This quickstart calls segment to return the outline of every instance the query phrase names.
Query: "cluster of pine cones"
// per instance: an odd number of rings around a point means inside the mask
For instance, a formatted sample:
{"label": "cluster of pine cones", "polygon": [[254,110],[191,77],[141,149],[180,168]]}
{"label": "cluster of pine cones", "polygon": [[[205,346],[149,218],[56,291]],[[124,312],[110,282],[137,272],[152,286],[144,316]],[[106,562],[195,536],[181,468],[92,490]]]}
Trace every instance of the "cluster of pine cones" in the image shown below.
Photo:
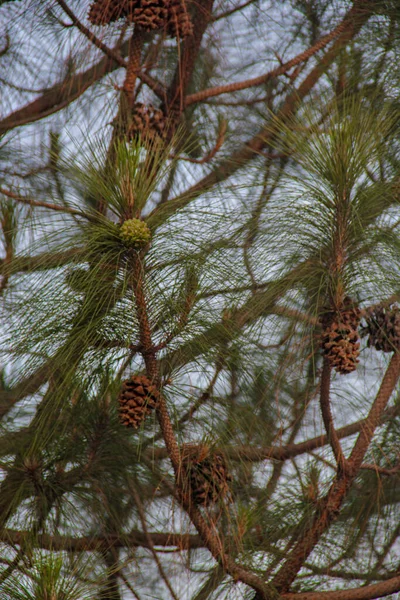
{"label": "cluster of pine cones", "polygon": [[359,330],[361,315],[360,309],[352,302],[351,298],[346,297],[341,308],[335,311],[329,310],[324,313],[321,318],[322,330],[321,347],[330,364],[338,373],[345,374],[355,370],[359,361],[360,344],[359,337],[368,337],[367,345],[383,352],[392,352],[400,349],[400,310],[397,305],[389,306],[378,306],[367,311],[365,315],[365,325]]}
{"label": "cluster of pine cones", "polygon": [[[230,498],[230,486],[231,477],[228,472],[224,456],[221,452],[213,451],[207,446],[186,444],[182,448],[183,481],[189,485],[191,489],[193,502],[199,506],[206,507],[226,498]],[[138,428],[149,414],[157,407],[160,398],[160,394],[156,386],[144,375],[135,375],[128,380],[124,381],[118,398],[120,422],[127,427]]]}
{"label": "cluster of pine cones", "polygon": [[91,5],[89,10],[88,17],[89,21],[94,25],[107,25],[114,21],[124,18],[140,27],[145,31],[164,30],[169,36],[181,39],[193,33],[193,28],[190,17],[187,10],[186,0],[95,0]]}

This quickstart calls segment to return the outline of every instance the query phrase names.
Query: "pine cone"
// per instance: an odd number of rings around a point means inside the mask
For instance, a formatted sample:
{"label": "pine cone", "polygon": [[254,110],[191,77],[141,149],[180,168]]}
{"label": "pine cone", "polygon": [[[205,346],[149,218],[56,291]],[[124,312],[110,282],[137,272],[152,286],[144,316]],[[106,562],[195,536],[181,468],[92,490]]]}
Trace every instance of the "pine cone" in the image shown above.
{"label": "pine cone", "polygon": [[166,133],[166,123],[164,114],[160,109],[156,109],[152,104],[145,105],[141,103],[135,103],[132,110],[132,121],[128,133],[128,138],[132,139],[139,134],[143,135],[143,141],[149,141],[151,142],[156,139],[161,139],[165,137]]}
{"label": "pine cone", "polygon": [[361,337],[368,337],[367,343],[368,347],[374,347],[377,351],[392,352],[396,350],[400,350],[400,308],[396,305],[380,306],[369,310],[365,318],[367,324],[361,330]]}
{"label": "pine cone", "polygon": [[163,29],[167,23],[168,13],[168,0],[141,0],[139,7],[134,10],[133,19],[136,25],[142,27],[145,31],[149,31]]}
{"label": "pine cone", "polygon": [[342,308],[336,311],[327,311],[321,319],[323,329],[321,343],[321,347],[331,366],[339,373],[344,374],[354,371],[357,367],[360,345],[359,341],[358,328],[360,320],[360,311],[358,307],[352,306],[352,300],[346,296]]}
{"label": "pine cone", "polygon": [[118,398],[119,406],[119,419],[123,425],[137,429],[143,421],[156,407],[158,403],[160,395],[156,386],[144,375],[137,375],[128,380],[124,381]]}
{"label": "pine cone", "polygon": [[151,232],[149,228],[145,222],[139,219],[129,219],[123,222],[121,226],[120,233],[120,237],[125,244],[136,249],[144,248],[151,240]]}
{"label": "pine cone", "polygon": [[193,33],[193,28],[190,16],[187,10],[186,0],[171,0],[169,8],[169,13],[167,27],[167,34],[178,39],[182,39]]}
{"label": "pine cone", "polygon": [[183,446],[182,451],[183,466],[187,480],[191,488],[193,501],[197,505],[206,507],[230,496],[230,491],[229,484],[232,478],[228,472],[224,456],[219,452],[211,452],[207,446],[202,445],[198,446],[188,444]]}
{"label": "pine cone", "polygon": [[135,7],[138,5],[139,0],[95,0],[89,8],[88,19],[92,24],[102,26],[110,24],[112,22],[122,18],[126,18],[132,22]]}

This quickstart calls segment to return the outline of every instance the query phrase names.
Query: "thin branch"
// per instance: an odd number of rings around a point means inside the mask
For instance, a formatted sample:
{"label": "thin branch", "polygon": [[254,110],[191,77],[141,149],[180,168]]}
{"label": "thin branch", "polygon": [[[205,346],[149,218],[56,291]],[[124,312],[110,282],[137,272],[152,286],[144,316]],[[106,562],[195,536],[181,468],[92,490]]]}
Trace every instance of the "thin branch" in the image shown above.
{"label": "thin branch", "polygon": [[[233,447],[229,446],[224,447],[223,451],[228,458],[233,461],[240,461],[259,462],[266,460],[285,461],[305,453],[309,453],[316,449],[321,448],[328,444],[328,435],[321,435],[296,444],[289,444],[282,446],[271,446],[260,448],[256,448],[252,446]],[[367,419],[363,419],[350,424],[336,430],[339,439],[345,438],[360,432]],[[385,411],[381,419],[380,424],[392,419],[400,414],[400,404],[389,408]],[[167,458],[167,451],[163,448],[154,448],[151,453],[151,457],[156,460],[161,460]]]}
{"label": "thin branch", "polygon": [[176,159],[185,161],[190,162],[196,164],[204,164],[210,162],[221,148],[224,142],[227,128],[227,123],[224,119],[220,124],[220,125],[216,142],[214,146],[203,158],[199,159],[192,158],[188,157],[178,156],[171,156],[170,159]]}
{"label": "thin branch", "polygon": [[39,207],[44,208],[55,211],[62,212],[86,218],[92,220],[93,218],[82,211],[68,207],[31,199],[31,198],[21,196],[3,188],[0,188],[0,193],[13,200],[20,203],[35,207]]}
{"label": "thin branch", "polygon": [[136,600],[141,600],[140,596],[138,594],[130,583],[125,575],[121,572],[119,572],[118,575],[118,577],[120,577],[124,583],[125,585],[132,594]]}
{"label": "thin branch", "polygon": [[134,485],[129,485],[129,488],[132,495],[136,504],[143,530],[147,540],[157,566],[158,570],[168,589],[171,595],[174,600],[178,600],[178,599],[165,572],[154,548],[154,545],[151,536],[148,531],[146,522],[146,518],[144,508],[138,493]]}
{"label": "thin branch", "polygon": [[215,87],[200,91],[187,97],[185,104],[187,106],[194,103],[200,102],[208,98],[227,93],[231,93],[237,91],[264,84],[271,79],[279,76],[285,73],[295,66],[307,60],[323,48],[342,33],[347,25],[347,21],[343,20],[336,28],[316,42],[313,46],[309,48],[290,60],[273,69],[266,74],[244,81]]}
{"label": "thin branch", "polygon": [[4,56],[6,54],[10,47],[10,37],[8,33],[6,33],[5,38],[5,42],[4,47],[0,49],[0,57]]}
{"label": "thin branch", "polygon": [[123,57],[117,52],[113,49],[110,48],[105,44],[94,34],[86,27],[83,24],[76,16],[64,0],[56,0],[59,5],[70,18],[75,26],[85,35],[90,42],[91,42],[105,54],[110,58],[121,66],[126,68],[126,63]]}
{"label": "thin branch", "polygon": [[21,272],[31,272],[39,270],[44,270],[56,268],[63,266],[78,259],[82,249],[72,248],[72,249],[57,253],[50,253],[46,252],[38,255],[30,256],[14,256],[10,264],[6,264],[5,259],[0,259],[0,274],[6,273],[10,275]]}
{"label": "thin branch", "polygon": [[247,0],[246,2],[238,6],[219,14],[212,17],[210,21],[215,22],[222,19],[227,17],[241,10],[251,4],[255,2],[255,0]]}
{"label": "thin branch", "polygon": [[320,403],[321,411],[329,444],[330,444],[337,463],[338,469],[343,469],[344,467],[345,460],[338,435],[335,429],[330,404],[330,393],[331,371],[331,367],[327,358],[324,357],[321,379],[320,398]]}
{"label": "thin branch", "polygon": [[373,471],[380,474],[387,476],[395,476],[400,474],[400,464],[392,468],[387,468],[383,467],[373,464],[366,463],[362,463],[360,467],[360,469]]}

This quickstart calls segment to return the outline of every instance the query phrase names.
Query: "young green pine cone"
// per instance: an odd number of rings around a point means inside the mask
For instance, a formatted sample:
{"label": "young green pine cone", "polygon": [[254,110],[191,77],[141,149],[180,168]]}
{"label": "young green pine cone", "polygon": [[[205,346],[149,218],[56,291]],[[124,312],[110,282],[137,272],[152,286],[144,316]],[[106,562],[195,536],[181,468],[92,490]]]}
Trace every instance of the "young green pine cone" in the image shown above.
{"label": "young green pine cone", "polygon": [[151,232],[149,228],[145,222],[139,219],[133,218],[125,221],[121,226],[120,233],[120,237],[123,242],[127,245],[131,247],[136,249],[140,249],[146,246],[150,242],[151,238]]}

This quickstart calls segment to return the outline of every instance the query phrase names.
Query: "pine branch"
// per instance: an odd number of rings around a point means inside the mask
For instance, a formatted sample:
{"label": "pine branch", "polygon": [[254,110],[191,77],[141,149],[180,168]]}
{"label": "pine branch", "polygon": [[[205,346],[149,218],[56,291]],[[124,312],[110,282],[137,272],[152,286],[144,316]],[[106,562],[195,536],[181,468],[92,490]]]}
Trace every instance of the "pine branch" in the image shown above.
{"label": "pine branch", "polygon": [[324,591],[300,593],[286,593],[281,595],[282,600],[373,600],[383,598],[389,595],[400,591],[400,574],[385,581],[348,590],[322,592]]}
{"label": "pine branch", "polygon": [[[199,533],[201,538],[215,560],[236,580],[241,580],[261,594],[265,600],[273,600],[275,593],[274,589],[262,581],[258,576],[237,564],[227,554],[219,537],[208,524],[195,504],[193,500],[190,487],[187,491],[182,478],[184,474],[180,450],[175,435],[164,396],[161,393],[156,409],[158,421],[161,429],[168,454],[174,471],[177,488],[177,496],[180,503]],[[145,362],[147,375],[154,382],[159,385],[160,381],[159,365],[155,355],[151,350],[153,346],[151,338],[151,329],[149,323],[146,299],[144,293],[143,270],[140,255],[133,258],[132,281],[136,304],[136,308],[139,325],[139,337],[145,352],[143,356]]]}
{"label": "pine branch", "polygon": [[[132,530],[127,534],[122,535],[110,534],[100,536],[96,535],[91,535],[78,537],[62,535],[38,534],[32,538],[32,532],[12,529],[3,529],[0,533],[0,540],[4,543],[14,546],[31,546],[48,550],[74,552],[95,552],[112,548],[131,548],[140,547],[149,548],[149,542],[144,532],[137,530]],[[204,547],[204,543],[198,535],[188,534],[179,534],[172,532],[149,532],[153,546],[160,546],[170,548],[176,548],[182,551]]]}
{"label": "pine branch", "polygon": [[[174,214],[186,206],[193,200],[210,189],[233,175],[251,160],[258,156],[265,146],[271,143],[273,136],[268,126],[262,129],[252,138],[243,144],[241,148],[221,163],[211,172],[181,195],[174,198],[154,209],[148,220],[152,227],[156,228],[160,226]],[[299,87],[289,94],[283,104],[279,117],[284,120],[293,115],[300,103],[311,91],[317,82],[326,70],[332,63],[343,46],[356,36],[372,14],[372,10],[360,11],[359,6],[353,6],[343,20],[345,26],[335,43],[312,70]]]}
{"label": "pine branch", "polygon": [[185,102],[186,106],[203,101],[209,98],[221,95],[227,93],[231,93],[252,87],[262,85],[274,78],[286,73],[294,67],[306,61],[340,35],[349,27],[349,21],[353,20],[354,10],[350,10],[348,14],[339,25],[312,46],[295,57],[275,68],[263,75],[248,80],[215,87],[200,91],[188,96]]}
{"label": "pine branch", "polygon": [[330,403],[330,391],[331,369],[328,359],[324,357],[321,379],[320,406],[328,441],[332,448],[332,450],[336,460],[338,470],[345,468],[345,460],[337,432],[334,426]]}
{"label": "pine branch", "polygon": [[[56,84],[50,88],[45,90],[40,97],[21,108],[13,112],[0,121],[0,135],[12,129],[26,124],[35,122],[41,119],[60,111],[69,105],[81,96],[95,83],[122,66],[119,61],[113,59],[107,56],[102,59],[92,66],[81,73],[69,77],[64,81]],[[146,73],[139,72],[137,76],[147,85],[162,99],[165,97],[164,87]],[[128,53],[130,43],[126,42],[120,48],[121,55],[124,56]],[[123,66],[126,66],[125,59]]]}
{"label": "pine branch", "polygon": [[38,201],[33,199],[16,194],[10,191],[0,187],[0,193],[13,200],[20,203],[28,205],[34,207],[39,207],[48,209],[53,211],[62,212],[73,215],[84,217],[89,220],[93,220],[93,217],[80,210],[65,206],[62,206],[42,201]]}
{"label": "pine branch", "polygon": [[[315,437],[299,443],[279,446],[272,446],[261,448],[257,448],[253,446],[240,446],[242,447],[228,446],[223,448],[223,453],[233,461],[241,461],[258,462],[266,460],[285,461],[305,453],[310,453],[314,450],[323,447],[329,443],[328,437],[325,433]],[[367,419],[362,419],[336,430],[338,438],[341,439],[348,437],[360,432]],[[384,424],[400,414],[400,404],[386,409],[380,421],[380,425]],[[150,456],[156,460],[161,460],[167,458],[167,451],[163,448],[153,448]],[[365,467],[369,470],[369,465]]]}
{"label": "pine branch", "polygon": [[126,67],[126,63],[123,57],[114,49],[110,48],[105,44],[92,32],[86,27],[83,24],[77,17],[64,0],[56,0],[59,5],[70,18],[73,24],[85,37],[105,54],[109,58],[117,63],[121,66]]}
{"label": "pine branch", "polygon": [[293,549],[273,580],[274,584],[281,593],[287,592],[302,566],[319,541],[321,537],[339,515],[342,504],[359,470],[377,427],[400,376],[400,353],[396,352],[393,356],[384,376],[379,390],[368,416],[362,424],[359,436],[343,469],[339,471],[328,493],[320,503],[313,522]]}

